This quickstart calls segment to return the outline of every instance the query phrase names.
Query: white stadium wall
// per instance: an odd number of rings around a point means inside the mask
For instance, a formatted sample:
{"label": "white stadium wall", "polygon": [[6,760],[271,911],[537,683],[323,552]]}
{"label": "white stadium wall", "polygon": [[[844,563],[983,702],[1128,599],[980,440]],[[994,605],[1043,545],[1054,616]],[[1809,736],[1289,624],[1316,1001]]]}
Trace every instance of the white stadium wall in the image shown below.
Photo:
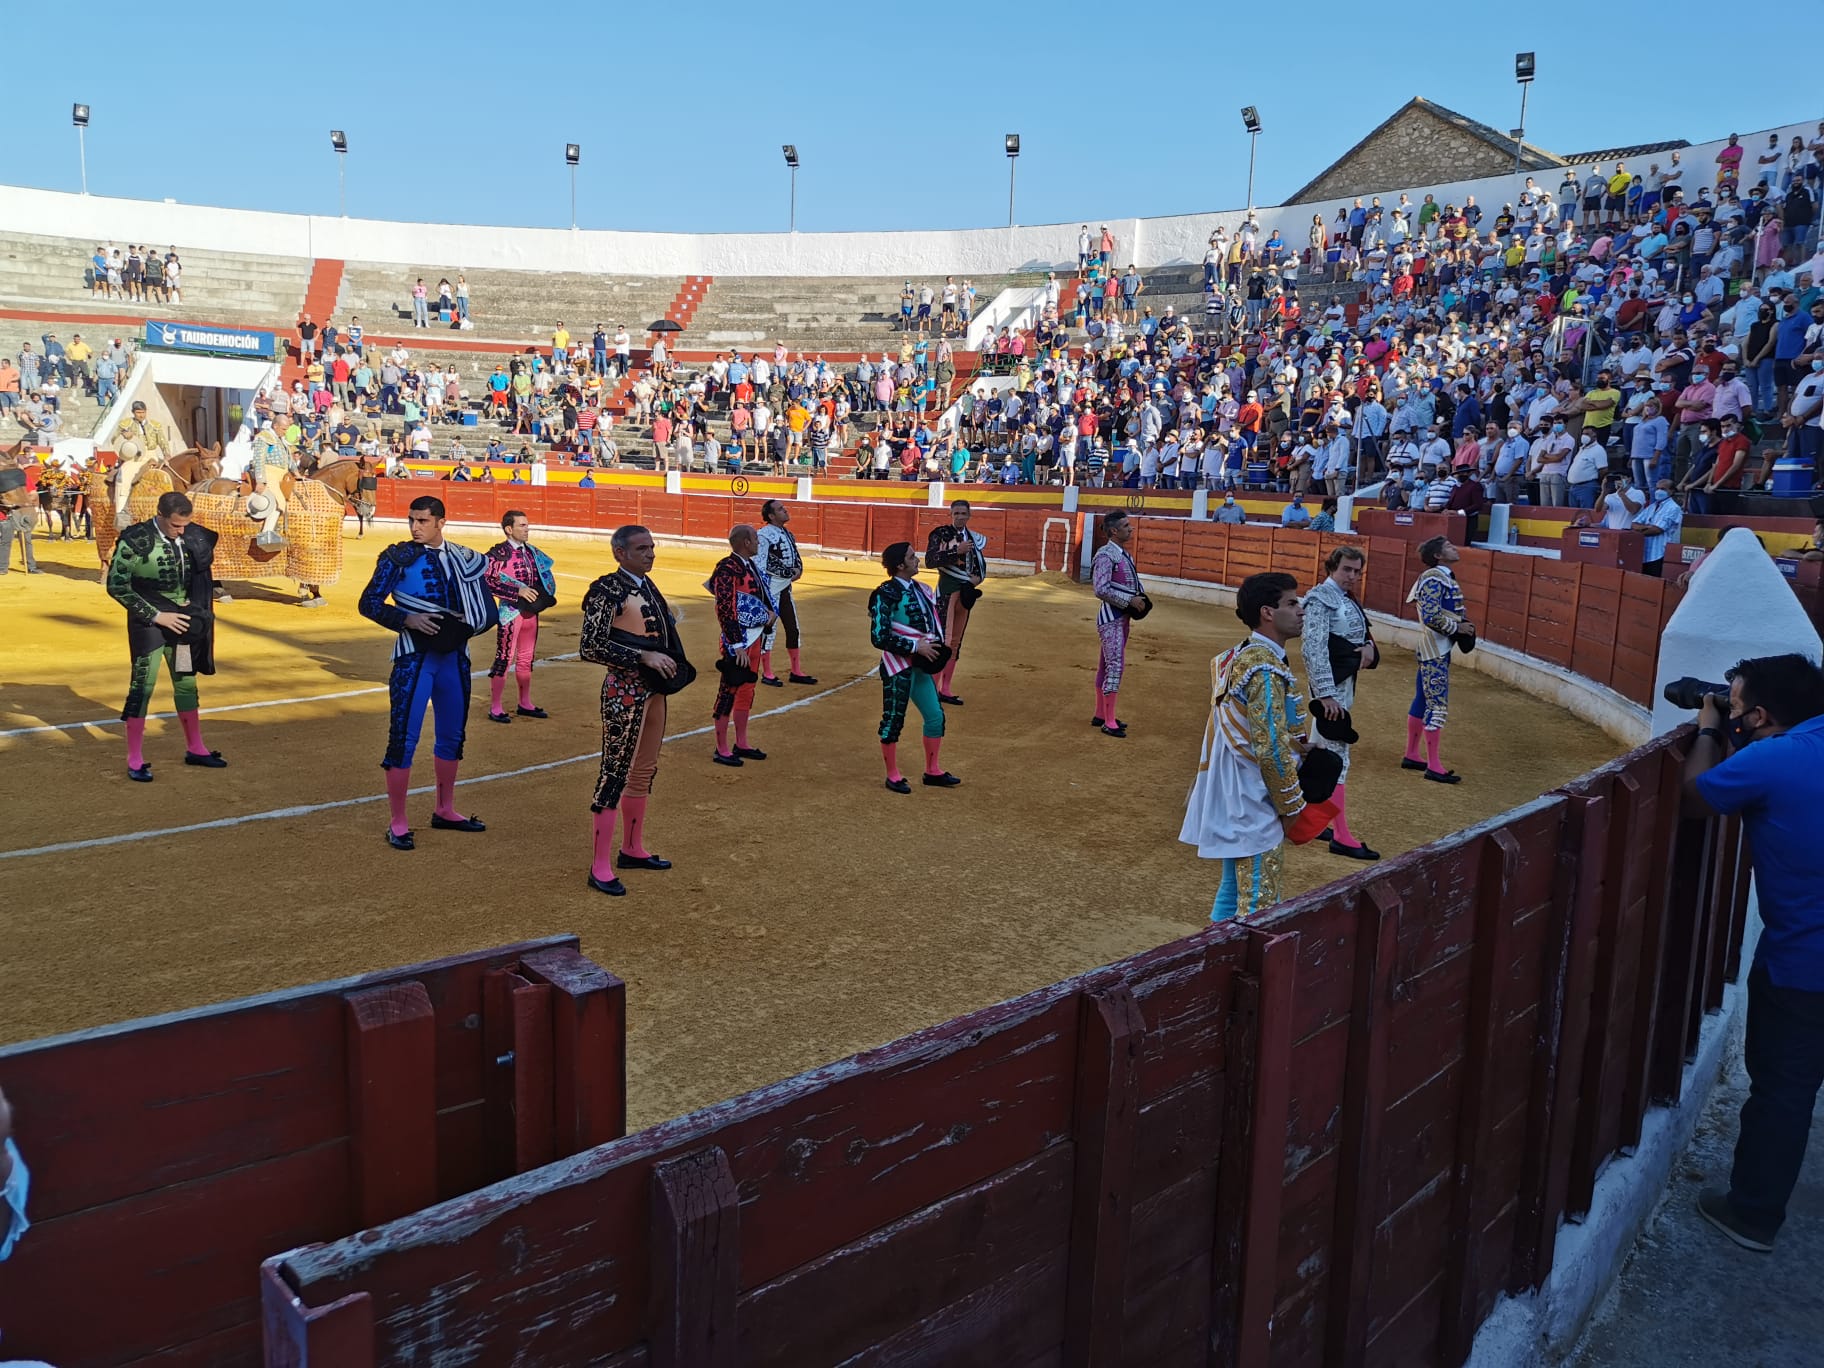
{"label": "white stadium wall", "polygon": [[[678,234],[407,223],[246,211],[0,186],[0,225],[11,230],[104,241],[139,241],[209,250],[445,267],[589,272],[608,275],[851,276],[994,274],[1075,265],[1078,222],[1028,227],[862,233]],[[1117,261],[1149,267],[1200,262],[1210,233],[1219,223],[1233,230],[1245,210],[1233,209],[1191,215],[1106,220],[1117,237]],[[1490,215],[1518,194],[1525,175],[1428,185],[1387,187],[1384,199],[1406,191],[1416,204],[1429,192],[1442,204],[1473,194]],[[1308,203],[1255,209],[1265,231],[1277,226],[1292,247],[1303,249],[1313,213],[1330,223],[1343,200],[1332,198]],[[1714,181],[1714,158],[1726,137],[1680,150],[1689,191]],[[1740,134],[1749,157],[1776,131],[1783,147],[1795,133],[1810,139],[1817,124],[1808,122]],[[1535,172],[1536,181],[1555,191],[1561,171]],[[1632,159],[1640,171],[1667,153]],[[1106,221],[1091,217],[1092,231]]]}

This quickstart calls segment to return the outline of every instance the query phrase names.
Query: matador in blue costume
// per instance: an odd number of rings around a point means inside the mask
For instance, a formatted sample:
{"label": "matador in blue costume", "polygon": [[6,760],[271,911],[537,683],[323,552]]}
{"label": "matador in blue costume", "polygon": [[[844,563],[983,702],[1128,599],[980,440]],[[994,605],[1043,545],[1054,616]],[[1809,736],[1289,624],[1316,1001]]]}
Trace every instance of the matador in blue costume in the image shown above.
{"label": "matador in blue costume", "polygon": [[394,544],[379,555],[374,573],[358,602],[362,615],[397,634],[389,685],[391,702],[388,742],[383,764],[390,807],[387,841],[394,849],[413,850],[415,841],[405,814],[411,768],[427,705],[434,713],[436,796],[431,825],[435,829],[480,832],[485,824],[456,810],[453,795],[465,739],[471,686],[467,638],[498,624],[498,608],[486,585],[487,560],[482,554],[443,540],[445,508],[441,500],[423,495],[412,502],[409,512],[411,540]]}

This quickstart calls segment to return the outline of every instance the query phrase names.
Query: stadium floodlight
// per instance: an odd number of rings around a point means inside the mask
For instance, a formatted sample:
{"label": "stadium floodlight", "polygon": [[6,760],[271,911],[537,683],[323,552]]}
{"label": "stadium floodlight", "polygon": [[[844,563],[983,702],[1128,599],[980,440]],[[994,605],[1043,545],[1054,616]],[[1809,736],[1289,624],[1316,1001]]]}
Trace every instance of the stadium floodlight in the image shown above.
{"label": "stadium floodlight", "polygon": [[78,133],[79,147],[79,161],[81,188],[83,194],[87,195],[86,166],[86,128],[90,121],[90,106],[85,103],[74,103],[72,107],[72,121]]}
{"label": "stadium floodlight", "polygon": [[342,217],[346,218],[346,198],[345,167],[348,150],[348,141],[346,133],[339,129],[331,129],[330,134],[332,148],[338,159],[339,212]]}
{"label": "stadium floodlight", "polygon": [[1522,89],[1522,103],[1518,126],[1514,132],[1514,174],[1520,174],[1528,91],[1536,75],[1535,52],[1519,52],[1515,58],[1515,77]]}
{"label": "stadium floodlight", "polygon": [[565,160],[570,173],[571,209],[571,227],[574,232],[577,227],[576,202],[576,183],[577,167],[580,161],[580,143],[565,143]]}
{"label": "stadium floodlight", "polygon": [[795,190],[796,172],[800,164],[799,154],[794,144],[783,144],[782,149],[785,162],[789,170],[790,180],[790,203],[788,223],[788,232],[795,233]]}
{"label": "stadium floodlight", "polygon": [[1021,139],[1019,133],[1007,133],[1004,138],[1004,149],[1008,159],[1009,171],[1009,212],[1008,225],[1010,229],[1015,225],[1015,164],[1021,149]]}
{"label": "stadium floodlight", "polygon": [[1250,156],[1247,189],[1247,206],[1250,211],[1254,208],[1254,175],[1258,136],[1262,130],[1258,109],[1254,106],[1245,106],[1240,110],[1244,128],[1250,137]]}

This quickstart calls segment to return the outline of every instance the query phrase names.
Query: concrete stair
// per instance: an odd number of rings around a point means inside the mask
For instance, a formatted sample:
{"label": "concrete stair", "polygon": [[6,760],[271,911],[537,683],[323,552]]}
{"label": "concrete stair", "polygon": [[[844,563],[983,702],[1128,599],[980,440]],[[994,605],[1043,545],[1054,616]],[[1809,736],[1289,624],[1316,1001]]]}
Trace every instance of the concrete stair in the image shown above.
{"label": "concrete stair", "polygon": [[[886,277],[716,277],[709,286],[684,345],[713,350],[768,350],[781,339],[794,354],[846,354],[898,349],[899,296],[905,276]],[[1042,272],[973,278],[979,310],[1005,288],[1043,284]],[[932,336],[936,331],[942,291],[933,302]],[[927,282],[939,290],[942,277]],[[926,281],[913,280],[915,289]]]}
{"label": "concrete stair", "polygon": [[[307,259],[188,249],[176,243],[182,267],[182,304],[166,304],[92,295],[87,282],[95,241],[9,231],[0,233],[0,308],[48,312],[240,323],[261,327],[288,326],[298,313],[312,265]],[[150,244],[162,253],[169,244]]]}
{"label": "concrete stair", "polygon": [[[683,277],[614,277],[582,273],[480,269],[467,272],[474,330],[457,334],[433,317],[431,331],[471,339],[499,340],[521,349],[532,343],[547,346],[558,319],[564,320],[572,336],[587,339],[599,321],[612,337],[616,323],[625,323],[637,345],[643,345],[648,325],[667,314],[687,293]],[[435,307],[437,282],[446,277],[455,284],[458,268],[350,262],[345,267],[333,317],[343,325],[358,316],[368,333],[412,334],[412,288],[417,278],[423,276]]]}

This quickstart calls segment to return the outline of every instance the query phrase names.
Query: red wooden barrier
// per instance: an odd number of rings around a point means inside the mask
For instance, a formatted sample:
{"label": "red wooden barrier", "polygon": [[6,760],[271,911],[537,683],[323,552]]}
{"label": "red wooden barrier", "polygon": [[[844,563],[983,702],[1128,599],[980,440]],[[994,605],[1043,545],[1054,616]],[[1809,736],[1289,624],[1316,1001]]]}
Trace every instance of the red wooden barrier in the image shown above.
{"label": "red wooden barrier", "polygon": [[528,1365],[740,1364],[802,1368],[856,1361],[1009,1364],[1456,1365],[1498,1295],[1531,1287],[1548,1271],[1558,1222],[1584,1207],[1598,1165],[1635,1133],[1654,1071],[1684,1057],[1692,1014],[1714,997],[1745,910],[1737,836],[1722,822],[1681,832],[1684,871],[1639,856],[1670,846],[1681,735],[1661,739],[1527,806],[1293,901],[1253,926],[1228,924],[643,1133],[360,1236],[270,1259],[263,1271],[269,1365],[354,1367],[455,1356]]}
{"label": "red wooden barrier", "polygon": [[[144,1363],[201,1368],[253,1362],[258,1353],[256,1264],[275,1248],[331,1238],[398,1217],[520,1171],[512,1154],[490,1151],[483,1138],[494,1129],[548,1137],[543,1158],[576,1152],[624,1134],[624,1012],[620,982],[579,955],[574,937],[559,937],[0,1049],[0,1074],[16,1112],[19,1142],[33,1168],[32,1228],[0,1276],[0,1320],[9,1357],[43,1358],[68,1368]],[[544,1014],[528,1036],[516,1019],[499,1035],[523,1052],[503,1066],[493,1051],[500,1019],[484,988],[491,975],[510,972],[540,986]],[[496,1097],[495,1079],[521,1079],[515,1112]]]}

